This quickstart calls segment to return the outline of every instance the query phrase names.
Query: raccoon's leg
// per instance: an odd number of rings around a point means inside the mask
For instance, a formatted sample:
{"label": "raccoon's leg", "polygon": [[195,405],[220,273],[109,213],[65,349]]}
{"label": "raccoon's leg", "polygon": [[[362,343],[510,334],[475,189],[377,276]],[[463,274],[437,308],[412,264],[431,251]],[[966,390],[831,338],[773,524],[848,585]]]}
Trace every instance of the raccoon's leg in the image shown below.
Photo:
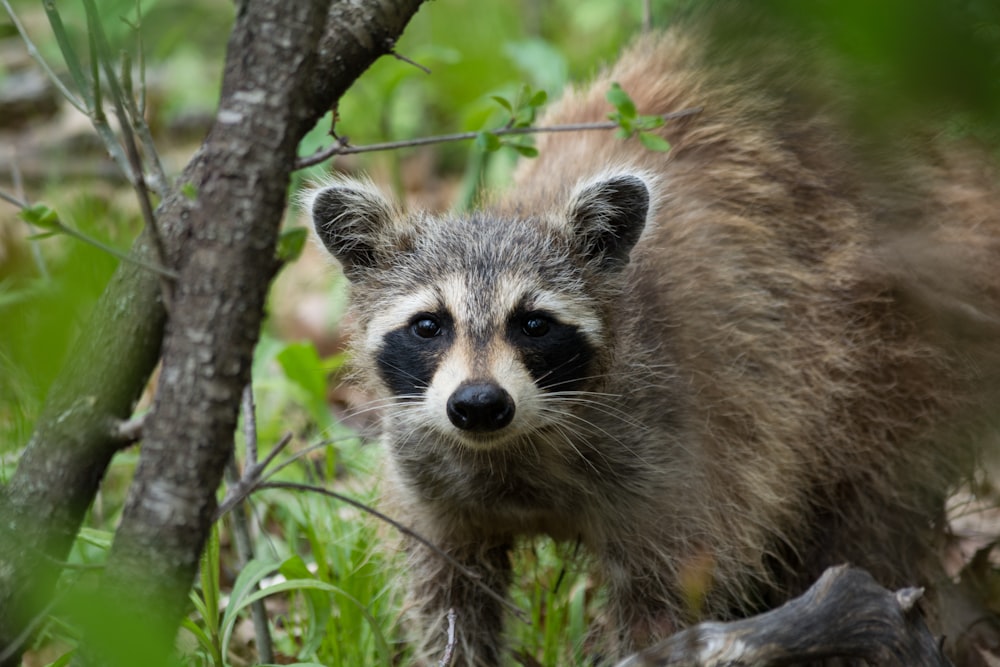
{"label": "raccoon's leg", "polygon": [[621,658],[673,634],[682,627],[682,607],[676,596],[678,588],[671,573],[660,567],[663,563],[654,556],[631,553],[619,547],[605,554],[602,562],[608,589],[608,603],[605,617],[592,632],[602,654],[607,658]]}
{"label": "raccoon's leg", "polygon": [[415,640],[417,664],[437,665],[449,646],[449,614],[453,614],[455,631],[451,647],[454,666],[493,667],[501,663],[503,624],[503,606],[499,599],[505,599],[511,581],[510,544],[508,540],[484,540],[457,545],[440,544],[439,548],[464,566],[469,572],[461,572],[438,553],[423,544],[411,541],[408,546],[409,557],[407,618]]}

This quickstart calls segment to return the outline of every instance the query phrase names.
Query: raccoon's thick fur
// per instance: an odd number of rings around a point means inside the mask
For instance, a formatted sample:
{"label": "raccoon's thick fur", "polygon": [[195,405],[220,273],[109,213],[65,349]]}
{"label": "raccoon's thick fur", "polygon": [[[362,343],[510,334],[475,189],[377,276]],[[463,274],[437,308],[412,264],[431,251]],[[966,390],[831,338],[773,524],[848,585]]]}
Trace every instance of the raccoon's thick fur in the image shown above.
{"label": "raccoon's thick fur", "polygon": [[476,583],[422,543],[409,543],[406,579],[420,651],[432,663],[447,644],[447,614],[455,611],[457,664],[493,665],[502,661],[503,606],[481,584],[503,596],[512,578],[509,551],[520,537],[542,535],[582,546],[608,591],[601,654],[608,658],[654,641],[701,617],[727,618],[762,610],[805,588],[827,566],[847,561],[868,569],[886,587],[934,582],[944,497],[971,471],[982,423],[981,393],[993,378],[1000,300],[1000,199],[989,161],[929,139],[907,154],[899,143],[885,160],[862,143],[822,96],[788,94],[763,79],[705,58],[690,38],[673,32],[641,38],[591,86],[568,93],[543,119],[543,125],[604,120],[609,83],[618,81],[645,115],[700,109],[657,130],[673,147],[665,154],[603,132],[539,135],[539,158],[524,162],[508,195],[469,215],[405,214],[367,182],[335,178],[307,195],[318,237],[339,261],[352,286],[353,356],[357,379],[377,397],[397,517],[479,576]]}

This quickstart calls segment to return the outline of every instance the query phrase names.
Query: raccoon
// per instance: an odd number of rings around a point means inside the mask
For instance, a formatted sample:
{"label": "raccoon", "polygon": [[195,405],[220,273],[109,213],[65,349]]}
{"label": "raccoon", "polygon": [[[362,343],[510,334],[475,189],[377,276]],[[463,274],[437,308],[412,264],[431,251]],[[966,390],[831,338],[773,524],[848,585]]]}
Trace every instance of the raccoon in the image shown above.
{"label": "raccoon", "polygon": [[645,114],[700,109],[657,130],[673,147],[663,154],[605,132],[541,135],[538,158],[521,164],[511,191],[468,215],[405,213],[367,181],[332,177],[305,196],[318,238],[340,264],[351,286],[356,381],[377,397],[395,511],[411,528],[476,575],[475,581],[420,541],[409,542],[406,578],[419,655],[435,663],[445,648],[448,612],[456,619],[456,664],[495,665],[502,662],[503,597],[512,580],[510,550],[523,537],[544,536],[583,547],[608,593],[600,654],[611,658],[645,646],[702,617],[729,618],[763,610],[802,590],[827,566],[847,561],[866,568],[887,587],[927,582],[940,576],[937,558],[944,498],[972,470],[981,423],[979,399],[989,355],[969,351],[995,349],[1000,298],[1000,202],[991,165],[962,151],[925,145],[923,154],[881,164],[852,140],[850,129],[822,99],[787,95],[758,78],[715,63],[683,32],[673,31],[642,38],[590,86],[568,92],[542,119],[545,125],[603,120],[609,111],[604,92],[617,81]]}

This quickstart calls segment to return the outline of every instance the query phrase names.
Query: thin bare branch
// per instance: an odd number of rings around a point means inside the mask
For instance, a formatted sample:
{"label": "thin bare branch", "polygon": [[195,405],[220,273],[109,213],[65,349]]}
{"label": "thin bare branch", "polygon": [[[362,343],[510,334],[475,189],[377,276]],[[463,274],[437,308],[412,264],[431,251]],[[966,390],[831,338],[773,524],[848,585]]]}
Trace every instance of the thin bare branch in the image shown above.
{"label": "thin bare branch", "polygon": [[[10,163],[10,168],[14,189],[14,195],[0,191],[0,198],[22,209],[26,207],[27,203],[23,182],[22,175],[16,159],[12,159]],[[38,243],[30,243],[30,249],[34,263],[38,271],[40,276],[47,279],[50,275],[45,258]]]}
{"label": "thin bare branch", "polygon": [[0,190],[0,200],[3,200],[11,204],[20,209],[28,208],[28,204],[17,197],[13,195],[2,190]]}
{"label": "thin bare branch", "polygon": [[[250,466],[256,466],[257,462],[258,452],[257,427],[255,405],[252,383],[248,383],[244,390],[242,398],[242,410],[244,422],[244,430],[246,454],[245,459],[245,465]],[[274,460],[272,455],[268,460]]]}
{"label": "thin bare branch", "polygon": [[427,67],[395,51],[396,41],[390,38],[387,42],[389,50],[389,55],[401,61],[413,66],[427,74],[432,74],[432,71]]}
{"label": "thin bare branch", "polygon": [[243,473],[238,480],[227,492],[225,497],[216,510],[214,520],[218,520],[229,511],[255,491],[262,486],[263,473],[276,456],[288,446],[294,436],[290,433],[286,433],[262,462],[253,464],[247,463],[244,467]]}
{"label": "thin bare branch", "polygon": [[345,441],[349,442],[360,438],[362,436],[352,435],[334,439],[325,439],[301,449],[292,454],[271,470],[265,478],[266,479],[270,478],[283,469],[306,457],[311,453]]}
{"label": "thin bare branch", "polygon": [[[361,146],[351,146],[342,140],[307,157],[299,158],[296,162],[295,169],[301,169],[319,164],[335,156],[392,150],[411,147],[470,140],[474,140],[481,132],[464,132],[391,142],[386,142]],[[605,122],[579,123],[544,127],[521,127],[501,128],[489,131],[496,136],[537,134],[543,133],[605,130],[617,129],[621,125],[611,121]],[[665,114],[661,116],[665,121],[694,115],[701,112],[701,107],[695,107]]]}
{"label": "thin bare branch", "polygon": [[[51,223],[53,230],[57,233],[62,233],[95,247],[119,259],[142,267],[164,278],[175,280],[177,276],[176,272],[159,265],[146,262],[106,244],[69,226],[57,219]],[[21,209],[29,208],[30,204],[0,189],[0,199],[4,200]]]}
{"label": "thin bare branch", "polygon": [[120,441],[127,446],[135,443],[142,439],[142,430],[147,418],[147,413],[138,416],[134,416],[128,420],[117,422],[112,429],[112,434],[114,438]]}
{"label": "thin bare branch", "polygon": [[59,220],[55,224],[59,231],[95,247],[123,261],[135,264],[148,270],[163,278],[174,280],[178,279],[178,274],[174,271],[160,265],[147,262],[115,248],[82,233],[66,225]]}
{"label": "thin bare branch", "polygon": [[32,637],[34,633],[49,616],[59,599],[55,598],[42,608],[25,626],[21,633],[16,636],[7,646],[0,646],[0,665],[6,664],[8,660],[17,655]]}
{"label": "thin bare branch", "polygon": [[[146,98],[146,89],[144,43],[142,37],[142,24],[141,3],[137,0],[135,8],[137,19],[134,24],[123,17],[122,21],[132,29],[136,36],[136,47],[138,59],[139,90],[137,95],[132,84],[133,76],[132,60],[128,52],[124,50],[121,55],[121,65],[119,78],[121,83],[123,101],[128,114],[130,127],[138,137],[145,159],[144,169],[148,170],[146,181],[152,191],[161,196],[166,196],[169,191],[170,184],[148,125],[145,120]],[[110,53],[104,56],[110,59]]]}
{"label": "thin bare branch", "polygon": [[[232,527],[232,531],[241,570],[255,557],[250,531],[250,524],[246,502],[240,502],[234,506],[230,515]],[[269,630],[267,613],[263,599],[258,599],[251,603],[251,617],[255,635],[259,663],[274,663],[273,641]],[[252,381],[244,388],[242,403],[247,456],[245,466],[252,467],[256,466],[257,429]],[[229,485],[239,484],[240,478],[235,456],[227,464],[225,474],[226,480]],[[254,584],[254,589],[260,590],[259,584]]]}

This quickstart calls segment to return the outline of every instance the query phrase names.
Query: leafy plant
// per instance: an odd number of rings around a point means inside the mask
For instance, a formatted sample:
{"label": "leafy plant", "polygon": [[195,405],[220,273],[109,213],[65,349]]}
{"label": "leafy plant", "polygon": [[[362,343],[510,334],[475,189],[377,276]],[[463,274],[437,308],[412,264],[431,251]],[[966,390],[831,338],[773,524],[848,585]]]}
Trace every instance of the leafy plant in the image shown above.
{"label": "leafy plant", "polygon": [[609,119],[619,125],[617,135],[621,138],[628,138],[636,136],[645,147],[651,150],[664,152],[670,150],[670,145],[668,141],[652,131],[664,125],[664,117],[653,115],[639,115],[632,99],[621,87],[618,83],[613,83],[606,95],[607,100],[615,107],[616,111],[609,113]]}
{"label": "leafy plant", "polygon": [[[543,90],[533,91],[529,85],[524,84],[516,97],[512,100],[499,95],[492,95],[492,99],[508,112],[509,119],[502,129],[528,128],[532,127],[536,119],[538,110],[547,102],[547,93]],[[511,135],[502,137],[495,132],[487,131],[482,131],[478,135],[475,143],[476,147],[485,152],[494,152],[505,146],[512,149],[522,156],[532,158],[538,156],[538,151],[532,144],[531,134]]]}

